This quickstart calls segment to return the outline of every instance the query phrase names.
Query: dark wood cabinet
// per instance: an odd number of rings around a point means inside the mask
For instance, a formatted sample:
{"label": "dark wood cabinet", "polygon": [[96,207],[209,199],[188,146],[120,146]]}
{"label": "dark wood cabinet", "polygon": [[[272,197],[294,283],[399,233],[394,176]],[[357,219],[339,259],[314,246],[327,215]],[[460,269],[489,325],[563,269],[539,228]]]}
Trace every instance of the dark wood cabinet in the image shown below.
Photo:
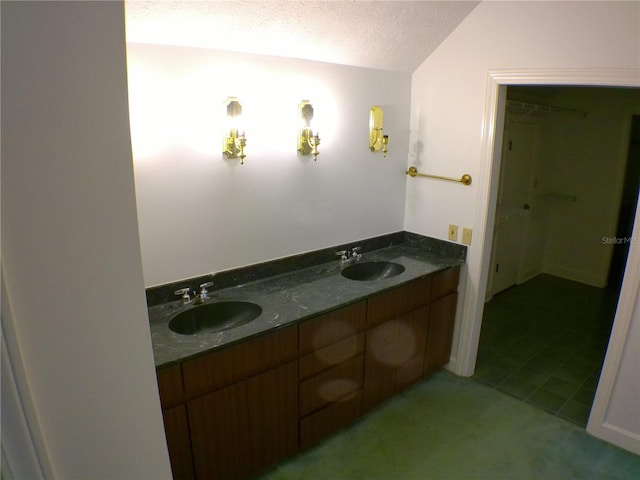
{"label": "dark wood cabinet", "polygon": [[459,268],[455,267],[438,273],[434,275],[430,306],[430,316],[427,335],[427,341],[424,368],[424,375],[430,375],[448,363],[450,358],[456,313],[457,297],[457,287],[459,279]]}
{"label": "dark wood cabinet", "polygon": [[355,420],[361,413],[361,392],[363,381],[365,335],[363,331],[365,327],[367,304],[363,301],[299,324],[299,337],[300,355],[299,366],[300,444],[303,449],[314,444]]}
{"label": "dark wood cabinet", "polygon": [[196,479],[245,479],[279,461],[296,453],[298,446],[297,362],[293,361],[188,402],[189,423]]}
{"label": "dark wood cabinet", "polygon": [[297,358],[298,353],[297,338],[297,327],[293,326],[236,344],[184,362],[182,364],[184,391],[186,397],[191,397],[206,393],[281,365]]}
{"label": "dark wood cabinet", "polygon": [[163,410],[163,417],[165,429],[165,433],[173,476],[174,480],[190,480],[195,478],[193,464],[190,435],[188,425],[186,407],[182,404],[171,408]]}
{"label": "dark wood cabinet", "polygon": [[367,317],[367,325],[368,327],[382,323],[410,312],[428,303],[431,296],[432,280],[432,276],[416,280],[407,284],[383,293],[372,297],[368,300]]}
{"label": "dark wood cabinet", "polygon": [[364,410],[369,410],[390,397],[398,393],[421,378],[423,374],[423,368],[429,312],[429,307],[425,305],[411,312],[389,320],[367,330],[366,349],[366,363],[364,385]]}
{"label": "dark wood cabinet", "polygon": [[190,480],[195,478],[193,467],[191,445],[182,381],[182,372],[180,364],[176,364],[156,371],[163,416],[167,444],[172,470],[174,480]]}
{"label": "dark wood cabinet", "polygon": [[244,479],[295,453],[298,448],[298,368],[297,325],[204,355],[158,371],[158,380],[172,471],[175,479]]}
{"label": "dark wood cabinet", "polygon": [[251,454],[251,462],[254,472],[259,472],[279,461],[296,453],[298,449],[298,361],[294,361],[247,379]]}
{"label": "dark wood cabinet", "polygon": [[459,267],[454,267],[437,273],[368,299],[365,365],[363,407],[364,411],[368,411],[449,362],[455,315]]}
{"label": "dark wood cabinet", "polygon": [[172,471],[175,479],[246,479],[304,448],[313,445],[354,421],[363,414],[449,362],[454,327],[459,267],[454,267],[411,282],[361,301],[289,327],[158,370],[157,375]]}
{"label": "dark wood cabinet", "polygon": [[427,276],[368,299],[367,320],[366,352],[363,406],[364,410],[368,411],[404,389],[422,377],[423,373],[429,312],[428,304],[430,299],[432,287],[432,276]]}
{"label": "dark wood cabinet", "polygon": [[196,479],[209,479],[232,480],[248,478],[252,472],[249,437],[249,421],[246,382],[243,381],[189,401],[187,407]]}

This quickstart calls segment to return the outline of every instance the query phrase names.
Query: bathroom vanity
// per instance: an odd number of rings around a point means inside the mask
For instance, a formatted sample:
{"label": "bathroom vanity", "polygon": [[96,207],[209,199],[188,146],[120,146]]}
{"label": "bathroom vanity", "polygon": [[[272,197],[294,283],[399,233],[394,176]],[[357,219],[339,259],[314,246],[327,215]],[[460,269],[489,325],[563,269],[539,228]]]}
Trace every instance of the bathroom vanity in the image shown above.
{"label": "bathroom vanity", "polygon": [[405,268],[391,277],[355,280],[340,274],[347,267],[338,261],[215,292],[208,301],[249,300],[261,306],[262,312],[258,318],[239,327],[225,330],[184,335],[169,331],[168,320],[187,307],[178,301],[150,308],[150,313],[159,388],[168,446],[174,478],[219,479],[246,479],[265,470],[279,461],[319,442],[449,362],[455,317],[460,260],[423,252],[400,245],[365,254],[360,262],[390,262]]}

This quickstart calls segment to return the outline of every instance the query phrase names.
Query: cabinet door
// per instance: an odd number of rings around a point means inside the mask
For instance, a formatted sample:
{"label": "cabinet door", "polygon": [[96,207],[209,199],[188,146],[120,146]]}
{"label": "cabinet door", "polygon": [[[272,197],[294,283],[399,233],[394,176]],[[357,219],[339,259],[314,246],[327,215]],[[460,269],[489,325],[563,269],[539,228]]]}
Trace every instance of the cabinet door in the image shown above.
{"label": "cabinet door", "polygon": [[395,380],[396,392],[402,391],[422,378],[426,347],[426,341],[429,316],[429,308],[426,306],[402,317],[402,325],[403,331],[400,336],[398,357],[398,364],[395,373]]}
{"label": "cabinet door", "polygon": [[212,479],[229,480],[244,479],[249,477],[251,473],[249,433],[249,423],[246,381],[228,387],[189,401],[187,405],[196,478],[208,480]]}
{"label": "cabinet door", "polygon": [[429,375],[448,363],[450,357],[456,311],[457,293],[453,293],[431,303],[430,316],[427,335],[427,342],[424,369],[424,375]]}
{"label": "cabinet door", "polygon": [[170,460],[174,480],[190,480],[195,478],[194,473],[186,410],[185,404],[182,404],[177,406],[163,411],[163,417]]}
{"label": "cabinet door", "polygon": [[261,471],[279,461],[296,453],[298,448],[298,362],[294,361],[251,378],[247,382],[248,393],[251,448],[251,459],[254,472]]}
{"label": "cabinet door", "polygon": [[412,312],[367,330],[364,387],[364,410],[368,410],[402,390],[408,385],[421,378],[423,369],[427,326],[429,315],[429,306],[424,306]]}

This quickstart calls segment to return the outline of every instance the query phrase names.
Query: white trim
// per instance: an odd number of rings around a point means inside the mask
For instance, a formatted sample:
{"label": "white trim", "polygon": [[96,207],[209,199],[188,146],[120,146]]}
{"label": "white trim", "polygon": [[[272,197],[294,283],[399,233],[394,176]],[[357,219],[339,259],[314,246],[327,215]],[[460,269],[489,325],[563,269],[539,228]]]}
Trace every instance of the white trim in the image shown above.
{"label": "white trim", "polygon": [[[636,302],[640,291],[640,242],[632,242],[629,251],[615,318],[604,362],[586,430],[593,435],[606,440],[640,455],[640,435],[612,425],[606,421],[606,416],[624,351],[635,309]],[[640,238],[640,215],[637,214],[633,229],[632,238]],[[640,311],[635,313],[640,316]]]}
{"label": "white trim", "polygon": [[599,419],[593,421],[593,428],[591,427],[593,414],[592,412],[587,430],[590,434],[615,445],[638,455],[640,455],[640,435],[636,433],[626,430],[606,422],[598,423]]}
{"label": "white trim", "polygon": [[[635,68],[623,69],[549,69],[488,70],[486,84],[485,110],[483,119],[478,198],[474,229],[478,241],[468,250],[469,276],[464,286],[464,300],[461,325],[456,352],[455,373],[470,377],[474,372],[485,298],[495,216],[496,188],[500,163],[500,151],[494,147],[501,145],[506,101],[506,85],[559,85],[640,87],[640,69]],[[640,275],[635,266],[626,273],[619,305],[620,312],[616,315],[609,348],[598,391],[589,423],[590,431],[594,431],[595,422],[601,422],[599,430],[607,428],[602,422],[604,413],[609,403],[614,380],[619,367],[622,350],[624,346],[624,334],[629,328],[631,312],[623,313],[633,308],[636,292],[630,292],[630,285],[637,285]],[[640,246],[636,243],[631,246],[627,265],[640,264]],[[600,430],[598,436],[604,437]]]}
{"label": "white trim", "polygon": [[[2,446],[2,452],[3,460],[11,466],[11,470],[6,473],[22,477],[28,471],[27,478],[55,478],[54,470],[40,424],[39,417],[32,400],[32,396],[28,378],[25,372],[14,325],[14,321],[9,300],[7,283],[4,274],[4,269],[0,267],[1,328],[2,344],[2,360],[3,388],[10,388],[10,393],[3,390],[3,394],[11,395],[10,399],[9,412],[3,412],[19,418],[14,418],[11,429],[7,430],[8,425],[3,425]],[[11,458],[16,451],[20,452],[20,459]],[[3,402],[3,409],[7,406]]]}

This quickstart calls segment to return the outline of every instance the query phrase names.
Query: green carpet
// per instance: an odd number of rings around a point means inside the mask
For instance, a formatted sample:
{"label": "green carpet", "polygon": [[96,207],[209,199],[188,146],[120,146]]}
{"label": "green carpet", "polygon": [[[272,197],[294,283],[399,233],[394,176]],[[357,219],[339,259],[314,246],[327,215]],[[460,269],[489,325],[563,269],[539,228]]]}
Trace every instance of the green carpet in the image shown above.
{"label": "green carpet", "polygon": [[278,465],[263,475],[260,480],[326,480],[354,479],[371,480],[474,479],[540,479],[550,480],[621,479],[640,479],[640,457],[597,439],[575,425],[473,380],[464,378],[442,371],[425,380],[320,445]]}

